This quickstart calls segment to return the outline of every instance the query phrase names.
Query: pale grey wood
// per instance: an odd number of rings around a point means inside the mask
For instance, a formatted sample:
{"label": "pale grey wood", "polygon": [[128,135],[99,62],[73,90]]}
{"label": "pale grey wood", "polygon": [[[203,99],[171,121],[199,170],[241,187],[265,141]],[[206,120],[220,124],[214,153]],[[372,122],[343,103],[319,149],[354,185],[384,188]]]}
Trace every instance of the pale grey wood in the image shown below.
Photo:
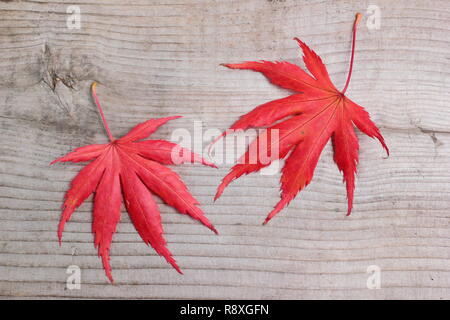
{"label": "pale grey wood", "polygon": [[[364,19],[359,33],[354,73],[348,94],[367,109],[381,128],[392,153],[387,159],[377,143],[359,134],[361,146],[359,170],[353,215],[345,218],[346,195],[329,146],[323,153],[312,184],[265,228],[260,224],[278,200],[278,176],[251,175],[231,184],[217,203],[211,202],[216,187],[231,165],[216,170],[192,164],[176,167],[221,234],[217,237],[205,228],[161,204],[161,209],[169,246],[186,275],[180,276],[141,242],[125,212],[112,246],[112,263],[116,284],[108,284],[92,243],[90,201],[81,207],[67,226],[62,247],[57,244],[56,231],[63,194],[81,165],[48,165],[51,160],[78,146],[107,141],[102,125],[88,94],[90,82],[100,82],[98,91],[114,135],[124,134],[135,124],[152,117],[180,114],[184,116],[161,129],[156,136],[169,139],[174,129],[185,128],[192,132],[195,119],[203,121],[204,128],[226,129],[241,114],[263,102],[288,95],[254,72],[224,70],[219,63],[264,59],[282,59],[301,64],[300,53],[292,37],[299,36],[322,56],[338,88],[344,85],[350,52],[351,26],[355,12],[365,12],[371,1],[262,1],[180,1],[176,0],[99,2],[88,0],[70,2],[81,7],[81,30],[67,29],[66,1],[0,1],[0,296],[4,298],[253,298],[361,298],[365,299],[450,298],[450,89],[450,1],[378,0],[382,18],[380,30],[367,30]],[[68,265],[79,265],[82,271],[82,290],[64,290]],[[381,267],[381,290],[369,290],[366,286],[368,265]]]}

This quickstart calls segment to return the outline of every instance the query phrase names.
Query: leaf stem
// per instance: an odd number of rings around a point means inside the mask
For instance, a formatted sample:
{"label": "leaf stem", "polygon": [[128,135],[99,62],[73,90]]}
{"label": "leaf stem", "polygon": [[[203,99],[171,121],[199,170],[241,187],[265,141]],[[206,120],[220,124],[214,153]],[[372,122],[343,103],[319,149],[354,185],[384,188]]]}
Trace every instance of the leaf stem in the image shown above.
{"label": "leaf stem", "polygon": [[357,26],[362,17],[362,14],[358,13],[357,12],[353,26],[352,46],[351,57],[348,75],[347,78],[346,83],[343,90],[340,92],[344,95],[346,91],[350,82],[351,77],[352,73],[354,58],[356,40],[356,36]]}
{"label": "leaf stem", "polygon": [[98,98],[96,92],[96,90],[97,82],[93,82],[91,86],[91,90],[92,96],[94,99],[96,105],[101,116],[104,127],[107,132],[109,138],[112,143],[114,140],[105,117]]}

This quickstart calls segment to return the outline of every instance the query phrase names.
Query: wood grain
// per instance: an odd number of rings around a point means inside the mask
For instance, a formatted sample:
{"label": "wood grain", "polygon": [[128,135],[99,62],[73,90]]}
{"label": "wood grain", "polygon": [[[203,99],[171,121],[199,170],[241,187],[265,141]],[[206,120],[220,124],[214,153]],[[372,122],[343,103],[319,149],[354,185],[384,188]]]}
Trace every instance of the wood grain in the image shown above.
{"label": "wood grain", "polygon": [[[299,51],[292,37],[299,36],[322,56],[337,87],[344,86],[350,52],[351,26],[355,12],[365,12],[371,1],[246,0],[242,1],[145,0],[100,2],[92,0],[70,1],[81,8],[81,29],[69,30],[66,25],[67,1],[0,1],[0,271],[0,298],[58,298],[319,299],[325,298],[398,299],[449,299],[450,293],[450,1],[376,0],[381,12],[381,29],[369,31],[364,22],[359,33],[354,73],[348,94],[367,109],[380,127],[393,154],[387,159],[376,142],[360,134],[361,152],[353,216],[346,217],[345,189],[328,145],[323,154],[312,184],[266,227],[260,224],[278,199],[278,176],[251,175],[231,184],[219,201],[211,202],[216,187],[231,165],[227,164],[216,170],[195,165],[176,167],[220,233],[217,237],[205,228],[162,204],[161,209],[169,246],[186,275],[180,276],[141,242],[125,212],[112,245],[112,264],[116,285],[108,284],[92,244],[90,200],[81,207],[67,226],[62,247],[57,245],[56,230],[64,192],[81,165],[49,165],[50,161],[75,147],[107,140],[89,93],[90,82],[99,81],[98,92],[114,135],[121,136],[137,123],[153,117],[181,114],[183,118],[166,125],[156,135],[169,140],[174,129],[185,128],[193,133],[193,121],[201,120],[205,129],[224,129],[257,104],[288,95],[254,72],[225,70],[219,63],[261,59],[286,60],[301,64]],[[66,290],[67,266],[78,265],[82,271],[82,290]],[[371,290],[366,287],[368,265],[381,267],[381,290]]]}

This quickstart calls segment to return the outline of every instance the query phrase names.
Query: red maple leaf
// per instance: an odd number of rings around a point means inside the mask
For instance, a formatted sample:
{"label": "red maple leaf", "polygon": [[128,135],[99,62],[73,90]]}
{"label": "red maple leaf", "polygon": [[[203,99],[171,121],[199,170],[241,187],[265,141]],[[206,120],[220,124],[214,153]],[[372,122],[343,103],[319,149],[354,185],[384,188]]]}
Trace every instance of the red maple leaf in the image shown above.
{"label": "red maple leaf", "polygon": [[[389,155],[389,151],[377,126],[371,121],[368,112],[345,96],[351,76],[354,56],[357,25],[362,16],[357,13],[353,28],[352,52],[348,76],[344,89],[340,92],[331,82],[328,72],[320,57],[303,42],[295,38],[303,52],[303,59],[309,74],[296,65],[286,62],[275,62],[263,61],[224,65],[231,69],[246,69],[260,72],[274,84],[297,93],[282,99],[272,101],[259,106],[243,116],[212,143],[226,135],[227,131],[242,130],[252,127],[269,127],[253,141],[248,150],[224,178],[218,188],[215,199],[219,198],[227,184],[245,174],[258,171],[274,160],[284,158],[290,153],[282,170],[281,183],[281,199],[265,220],[264,225],[280,211],[304,188],[309,184],[313,177],[314,171],[321,153],[330,138],[332,139],[334,150],[334,160],[342,174],[347,188],[348,208],[347,215],[351,214],[359,146],[353,125],[368,136],[378,139]],[[271,136],[278,129],[277,151],[273,142],[260,143],[263,140],[272,141]],[[261,156],[268,157],[270,161],[261,161]],[[256,159],[253,163],[248,159]]]}
{"label": "red maple leaf", "polygon": [[144,242],[151,245],[157,253],[165,258],[178,272],[182,273],[171,253],[166,247],[159,209],[152,194],[156,194],[167,204],[201,222],[216,233],[216,229],[204,215],[198,204],[178,175],[162,164],[177,164],[185,162],[198,162],[212,167],[216,166],[189,150],[164,140],[149,140],[141,141],[156,131],[158,127],[171,120],[179,118],[178,116],[148,120],[135,126],[129,133],[117,140],[113,138],[105,118],[96,94],[96,82],[92,86],[92,93],[111,143],[90,145],[76,149],[72,152],[51,162],[77,162],[92,161],[78,173],[71,183],[71,187],[66,194],[61,218],[58,229],[58,236],[60,244],[65,223],[69,220],[72,213],[94,192],[93,223],[92,231],[95,235],[94,243],[102,260],[107,277],[113,282],[109,260],[110,245],[121,215],[121,203],[123,197],[126,208],[135,227]]}

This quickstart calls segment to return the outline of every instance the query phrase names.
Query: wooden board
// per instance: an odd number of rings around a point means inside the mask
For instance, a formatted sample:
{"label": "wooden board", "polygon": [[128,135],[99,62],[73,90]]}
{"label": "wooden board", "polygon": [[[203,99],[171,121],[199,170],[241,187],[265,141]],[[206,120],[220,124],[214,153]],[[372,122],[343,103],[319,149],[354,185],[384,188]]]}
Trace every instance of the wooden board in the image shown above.
{"label": "wooden board", "polygon": [[[180,114],[184,117],[165,126],[155,136],[169,140],[174,130],[184,128],[193,133],[194,121],[201,121],[205,129],[225,129],[243,113],[264,102],[288,95],[257,73],[227,70],[219,63],[249,60],[286,60],[301,64],[299,49],[292,38],[298,35],[322,56],[337,87],[344,86],[350,53],[351,27],[355,12],[365,12],[372,1],[229,0],[225,1],[200,0],[110,1],[104,4],[94,0],[70,1],[81,8],[81,29],[68,29],[66,1],[0,1],[0,295],[4,298],[182,298],[267,299],[338,298],[387,299],[450,299],[450,1],[376,0],[381,13],[380,29],[368,30],[365,16],[358,37],[355,67],[348,94],[352,99],[365,106],[381,129],[392,152],[387,159],[378,144],[360,133],[361,152],[353,216],[345,217],[346,206],[345,189],[328,145],[323,153],[312,184],[266,227],[260,224],[278,199],[278,176],[251,175],[231,184],[219,201],[212,201],[216,186],[232,164],[216,170],[191,164],[173,168],[182,176],[208,216],[220,231],[219,236],[166,206],[160,205],[169,246],[186,275],[180,276],[140,240],[125,212],[112,245],[112,264],[116,285],[108,284],[92,242],[90,200],[80,208],[66,228],[62,248],[57,245],[56,230],[64,192],[81,165],[49,165],[51,160],[81,145],[106,142],[106,136],[88,92],[92,81],[99,81],[98,92],[114,135],[119,137],[137,123],[153,117]],[[78,265],[82,273],[80,290],[66,290],[67,266]],[[367,289],[367,268],[373,264],[381,268],[381,289]]]}

